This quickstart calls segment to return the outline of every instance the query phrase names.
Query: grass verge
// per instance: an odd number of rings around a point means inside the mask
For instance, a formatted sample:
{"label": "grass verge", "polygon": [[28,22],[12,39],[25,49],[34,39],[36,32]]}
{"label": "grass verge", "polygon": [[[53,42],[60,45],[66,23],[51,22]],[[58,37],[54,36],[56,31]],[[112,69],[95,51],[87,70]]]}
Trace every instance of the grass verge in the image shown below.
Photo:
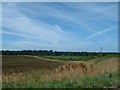
{"label": "grass verge", "polygon": [[120,74],[116,73],[106,73],[104,74],[103,74],[95,76],[89,76],[81,78],[69,79],[56,80],[41,82],[37,82],[21,83],[9,83],[11,82],[7,83],[3,83],[3,88],[117,88],[118,86],[118,76],[120,76]]}

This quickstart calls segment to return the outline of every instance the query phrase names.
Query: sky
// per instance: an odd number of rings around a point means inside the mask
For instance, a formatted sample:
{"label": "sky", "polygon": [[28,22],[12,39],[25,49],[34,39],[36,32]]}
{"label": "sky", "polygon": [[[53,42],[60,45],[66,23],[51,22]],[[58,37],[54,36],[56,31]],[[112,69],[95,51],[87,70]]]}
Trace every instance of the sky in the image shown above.
{"label": "sky", "polygon": [[30,49],[35,50],[46,50],[65,51],[100,51],[100,47],[103,47],[103,51],[114,52],[114,51],[118,51],[118,3],[116,2],[5,2],[3,3],[2,4],[2,32],[0,32],[2,35],[2,49],[5,50],[26,50]]}

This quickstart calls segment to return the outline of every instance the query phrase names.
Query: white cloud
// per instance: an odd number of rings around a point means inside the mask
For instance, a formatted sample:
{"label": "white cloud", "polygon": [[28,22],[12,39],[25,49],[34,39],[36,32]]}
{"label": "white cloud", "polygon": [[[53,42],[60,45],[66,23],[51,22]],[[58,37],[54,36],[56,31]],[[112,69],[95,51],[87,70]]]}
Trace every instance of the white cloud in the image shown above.
{"label": "white cloud", "polygon": [[[15,34],[19,36],[22,36],[28,38],[44,40],[48,41],[52,43],[57,43],[62,40],[62,41],[66,41],[70,39],[71,38],[70,36],[71,34],[62,30],[60,26],[56,24],[54,25],[43,22],[40,20],[38,21],[30,18],[25,15],[19,11],[16,7],[12,5],[12,8],[10,3],[7,8],[7,6],[4,7],[5,12],[4,10],[4,14],[5,14],[3,17],[3,27],[9,28],[12,31],[9,31],[9,33],[4,31],[3,33],[15,35]],[[16,13],[18,14],[15,14]]]}
{"label": "white cloud", "polygon": [[10,32],[4,31],[2,31],[1,34],[7,34],[12,35],[19,36],[27,38],[29,36],[27,36],[23,34]]}
{"label": "white cloud", "polygon": [[90,36],[84,39],[87,39],[85,40],[90,39],[99,35],[109,31],[114,29],[115,28],[117,27],[111,27],[113,28],[109,28],[101,31],[93,34]]}
{"label": "white cloud", "polygon": [[[81,41],[73,43],[72,42],[69,46],[65,44],[62,45],[60,44],[55,43],[57,44],[50,43],[52,44],[40,43],[42,42],[28,41],[6,41],[8,42],[4,42],[7,46],[9,44],[10,47],[14,47],[15,50],[16,49],[18,49],[18,47],[24,49],[47,49],[58,50],[73,51],[71,50],[76,51],[81,51],[82,50],[89,51],[87,50],[92,51],[92,48],[94,51],[94,47],[90,47],[93,45],[95,46],[98,44],[94,45],[96,44],[89,41],[85,42],[87,41]],[[13,49],[14,48],[10,48],[11,49]]]}
{"label": "white cloud", "polygon": [[[66,3],[62,3],[63,7],[59,4],[56,8],[54,4],[40,4],[42,3],[37,4],[33,3],[33,6],[35,5],[35,7],[31,7],[30,6],[31,4],[27,6],[17,4],[18,6],[17,5],[16,7],[16,3],[10,3],[3,6],[4,11],[3,12],[3,27],[7,28],[3,30],[3,32],[4,34],[15,35],[22,37],[24,37],[24,41],[13,41],[6,43],[13,46],[24,47],[41,47],[63,49],[71,49],[80,48],[78,47],[85,49],[89,46],[89,50],[93,45],[94,47],[94,43],[90,41],[91,42],[85,42],[85,41],[81,39],[81,37],[85,38],[87,34],[93,33],[95,33],[85,39],[87,39],[87,40],[102,34],[106,32],[110,31],[110,29],[108,29],[101,31],[100,30],[102,26],[102,24],[105,24],[104,28],[107,28],[113,26],[112,24],[107,21],[107,19],[108,19],[115,22],[116,21],[114,17],[116,13],[112,13],[111,11],[114,11],[114,6],[110,6],[90,4],[90,6],[89,6],[88,2],[86,6],[72,3],[69,5]],[[50,24],[46,19],[46,22],[43,20],[47,18],[45,17],[49,18],[49,16],[51,21],[53,17],[59,24],[58,20],[59,22],[60,20],[63,25],[62,26],[56,23],[54,23]],[[65,29],[69,29],[71,27],[74,27],[75,28],[76,25],[78,30],[74,29],[72,30],[74,31],[63,30]],[[93,28],[92,25],[96,26],[93,24],[96,23],[101,24]],[[68,5],[69,10],[64,10],[67,9],[63,6],[66,6]],[[73,8],[73,12],[68,11]],[[65,26],[70,26],[70,27],[64,28],[63,26],[67,27]],[[108,38],[110,38],[107,36],[103,36]],[[74,14],[74,10],[76,10],[75,12]],[[79,29],[79,33],[77,32]]]}

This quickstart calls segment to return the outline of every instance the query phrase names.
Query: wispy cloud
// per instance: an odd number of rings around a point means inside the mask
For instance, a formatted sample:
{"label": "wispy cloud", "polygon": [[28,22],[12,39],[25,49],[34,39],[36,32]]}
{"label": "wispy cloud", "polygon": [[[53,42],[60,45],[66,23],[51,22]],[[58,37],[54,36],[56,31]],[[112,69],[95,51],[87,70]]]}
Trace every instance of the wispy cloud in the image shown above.
{"label": "wispy cloud", "polygon": [[[3,27],[11,29],[11,31],[7,32],[4,31],[4,29],[3,29],[3,33],[8,34],[22,36],[28,38],[44,40],[54,43],[56,43],[62,40],[61,38],[64,38],[65,41],[70,39],[71,38],[70,36],[71,34],[69,32],[63,31],[61,27],[60,26],[56,24],[52,24],[46,23],[40,20],[39,21],[34,19],[32,19],[28,17],[24,14],[19,11],[15,5],[14,6],[13,4],[11,9],[8,8],[12,5],[11,4],[9,5],[4,7],[5,10],[6,8],[8,9],[3,12],[5,15],[3,17]],[[14,15],[13,15],[14,13],[18,13]]]}
{"label": "wispy cloud", "polygon": [[93,51],[94,49],[94,47],[90,47],[94,44],[96,47],[97,43],[96,45],[93,43],[89,41],[88,42],[84,41],[72,43],[68,46],[69,45],[64,44],[62,45],[57,43],[53,44],[55,43],[48,44],[39,42],[31,41],[6,41],[8,42],[4,41],[3,43],[7,45],[9,45],[10,49],[14,49],[12,50],[18,49],[19,46],[19,49],[25,49],[23,48],[28,49],[47,49],[51,50],[49,49],[56,50],[60,50],[61,52],[61,50],[65,51],[63,50],[68,51],[77,51],[85,49],[83,50],[87,51],[91,51],[89,50]]}
{"label": "wispy cloud", "polygon": [[[102,23],[105,23],[108,25],[111,26],[111,24],[109,24],[109,22],[106,23],[106,20],[109,16],[109,20],[115,21],[118,19],[113,17],[117,14],[115,13],[111,13],[111,11],[116,11],[118,10],[116,9],[117,10],[113,9],[116,7],[117,8],[117,4],[116,6],[114,3],[102,5],[98,3],[99,4],[93,3],[51,3],[51,5],[49,4],[43,3],[45,4],[38,4],[37,3],[36,8],[30,8],[31,10],[20,7],[20,9],[28,13],[27,15],[32,14],[36,16],[36,17],[39,16],[40,18],[44,16],[46,17],[50,17],[62,20],[62,22],[67,22],[65,23],[71,22],[76,24],[81,26],[80,27],[84,26],[82,27],[86,28],[84,30],[91,32],[96,32],[96,28],[92,28],[94,24],[94,22],[101,23],[102,26]],[[70,8],[73,13],[72,13],[66,9],[63,9],[65,8]],[[62,7],[60,6],[63,6],[63,8]],[[90,8],[85,8],[88,7]],[[32,10],[33,12],[30,11]],[[86,18],[89,17],[91,18]],[[38,12],[35,12],[36,11]],[[38,14],[39,13],[41,14]]]}
{"label": "wispy cloud", "polygon": [[111,27],[113,28],[109,28],[101,31],[93,34],[86,38],[84,39],[90,39],[95,37],[101,34],[103,34],[114,29],[115,28],[117,27]]}
{"label": "wispy cloud", "polygon": [[[112,36],[104,35],[104,33],[108,32],[114,28],[109,28],[117,25],[117,4],[115,3],[77,3],[69,3],[65,2],[67,3],[3,3],[3,16],[2,14],[3,22],[3,33],[5,38],[3,38],[4,42],[6,41],[8,42],[6,43],[11,45],[11,49],[12,47],[21,48],[19,47],[28,48],[43,48],[64,49],[77,49],[80,45],[81,49],[84,48],[84,50],[89,46],[93,47],[95,45],[94,41],[92,41],[92,38],[95,38],[95,41],[97,41],[101,38],[96,37],[102,35],[101,39],[106,38],[110,38]],[[10,37],[11,34],[14,38],[6,40]],[[103,31],[104,28],[108,28],[104,30]],[[87,40],[91,39],[90,41]],[[10,46],[5,46],[8,47]]]}
{"label": "wispy cloud", "polygon": [[9,32],[5,31],[2,31],[1,34],[5,34],[18,36],[24,37],[28,37],[28,36],[18,33]]}

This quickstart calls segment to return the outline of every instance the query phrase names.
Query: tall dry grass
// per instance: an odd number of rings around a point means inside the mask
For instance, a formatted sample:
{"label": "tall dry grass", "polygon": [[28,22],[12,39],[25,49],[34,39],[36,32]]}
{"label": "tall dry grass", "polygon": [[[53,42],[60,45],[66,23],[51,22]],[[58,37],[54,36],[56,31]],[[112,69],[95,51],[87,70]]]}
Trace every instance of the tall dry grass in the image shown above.
{"label": "tall dry grass", "polygon": [[[7,72],[4,72],[2,77],[3,83],[8,82],[14,82],[12,83],[20,82],[24,82],[22,83],[29,82],[44,81],[55,80],[59,80],[69,78],[76,78],[88,76],[97,75],[102,73],[111,72],[117,72],[118,70],[118,58],[109,58],[111,59],[102,60],[97,63],[96,64],[97,59],[95,60],[93,60],[86,62],[75,61],[71,62],[64,63],[64,65],[60,65],[58,68],[54,69],[55,68],[49,69],[45,69],[33,68],[33,69],[29,67],[25,67],[28,69],[26,69],[27,71],[22,72],[22,71],[20,72],[14,71],[13,68],[11,69],[8,68],[10,72],[11,73]],[[12,71],[13,69],[13,73]]]}
{"label": "tall dry grass", "polygon": [[76,62],[70,63],[61,67],[59,67],[59,68],[52,71],[52,72],[50,71],[46,72],[46,73],[43,77],[42,75],[43,81],[46,80],[59,80],[67,78],[76,78],[80,77],[89,76],[96,75],[104,73],[109,73],[118,72],[118,58],[111,58],[109,59],[100,61],[99,63],[94,63],[97,61],[93,60],[92,60],[88,62],[82,62],[82,65],[81,62]]}

